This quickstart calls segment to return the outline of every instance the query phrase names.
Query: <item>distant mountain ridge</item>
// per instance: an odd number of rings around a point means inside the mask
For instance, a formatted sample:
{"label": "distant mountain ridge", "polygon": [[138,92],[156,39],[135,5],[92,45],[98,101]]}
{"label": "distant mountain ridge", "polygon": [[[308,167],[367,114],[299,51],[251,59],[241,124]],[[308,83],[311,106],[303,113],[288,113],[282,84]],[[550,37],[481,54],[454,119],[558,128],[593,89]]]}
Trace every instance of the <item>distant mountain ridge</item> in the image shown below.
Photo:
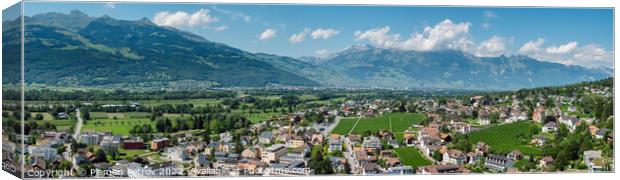
{"label": "distant mountain ridge", "polygon": [[[40,14],[25,18],[26,26],[26,82],[56,86],[150,87],[163,88],[182,86],[190,89],[198,87],[246,87],[285,86],[368,88],[426,88],[492,90],[503,90],[567,84],[606,78],[612,75],[613,69],[590,69],[579,66],[570,66],[554,63],[539,61],[530,57],[520,56],[481,58],[461,51],[447,50],[428,52],[405,51],[379,48],[368,45],[355,45],[326,57],[306,57],[296,58],[260,53],[252,53],[235,48],[222,43],[213,42],[192,33],[169,27],[158,26],[146,18],[134,21],[120,20],[107,16],[97,18],[91,17],[82,12],[75,10],[68,14],[56,13]],[[3,39],[7,40],[19,36],[18,22],[3,22]],[[17,48],[19,41],[4,41],[5,49]],[[9,65],[16,63],[5,60],[4,65],[9,72],[18,72]],[[14,56],[16,52],[8,51],[2,53],[8,57]],[[2,79],[8,82],[8,76]]]}
{"label": "distant mountain ridge", "polygon": [[412,88],[420,87],[427,88],[470,89],[514,89],[569,84],[579,82],[596,80],[609,77],[614,70],[591,69],[579,66],[573,66],[541,61],[525,56],[477,57],[465,52],[454,50],[445,50],[426,52],[408,51],[391,49],[377,48],[370,45],[355,45],[333,55],[314,64],[326,68],[331,68],[357,80],[380,87],[399,88],[407,87]]}

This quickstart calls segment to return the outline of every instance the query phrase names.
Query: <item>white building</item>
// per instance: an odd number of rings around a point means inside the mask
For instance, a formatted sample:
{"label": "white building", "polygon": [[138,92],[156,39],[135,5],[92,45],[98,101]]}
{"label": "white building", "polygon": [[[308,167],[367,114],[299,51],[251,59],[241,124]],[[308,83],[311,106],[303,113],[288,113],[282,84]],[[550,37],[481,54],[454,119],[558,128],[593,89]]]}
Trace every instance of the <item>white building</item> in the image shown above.
{"label": "white building", "polygon": [[179,147],[171,147],[166,149],[166,154],[168,159],[175,161],[184,161],[188,159],[189,155],[189,154],[185,148]]}
{"label": "white building", "polygon": [[89,145],[98,145],[100,142],[100,138],[99,134],[91,132],[81,133],[81,143]]}
{"label": "white building", "polygon": [[283,156],[287,153],[287,149],[285,145],[281,144],[276,144],[267,148],[262,152],[261,157],[263,162],[269,163],[277,161]]}
{"label": "white building", "polygon": [[57,154],[57,149],[49,147],[33,147],[29,148],[30,157],[40,157],[46,160],[52,160]]}

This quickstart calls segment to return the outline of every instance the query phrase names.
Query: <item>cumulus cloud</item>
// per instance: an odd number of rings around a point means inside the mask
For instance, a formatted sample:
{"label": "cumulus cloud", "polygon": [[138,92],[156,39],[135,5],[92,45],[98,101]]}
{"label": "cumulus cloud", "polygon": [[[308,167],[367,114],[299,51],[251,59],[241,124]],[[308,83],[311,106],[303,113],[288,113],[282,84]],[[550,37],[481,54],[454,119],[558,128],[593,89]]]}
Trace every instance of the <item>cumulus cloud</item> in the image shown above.
{"label": "cumulus cloud", "polygon": [[327,39],[340,33],[338,32],[340,31],[333,29],[324,29],[320,28],[313,31],[312,31],[311,35],[313,39],[317,39],[321,38],[323,39]]}
{"label": "cumulus cloud", "polygon": [[294,34],[289,38],[289,42],[293,44],[299,43],[303,41],[304,40],[306,35],[310,32],[310,29],[306,28],[301,32],[296,34]]}
{"label": "cumulus cloud", "polygon": [[546,61],[570,65],[579,65],[592,68],[601,67],[606,67],[611,68],[613,65],[613,52],[606,50],[598,45],[594,44],[588,44],[583,46],[579,46],[578,42],[574,41],[559,45],[551,45],[547,47],[543,47],[545,40],[541,38],[534,41],[528,41],[519,49],[519,53],[521,54],[530,56],[542,61]]}
{"label": "cumulus cloud", "polygon": [[570,53],[575,50],[577,46],[577,42],[575,41],[562,45],[558,46],[551,46],[546,49],[546,52],[552,54],[563,54]]}
{"label": "cumulus cloud", "polygon": [[259,36],[259,40],[268,40],[273,38],[276,37],[277,31],[278,30],[274,29],[268,28],[269,29],[265,29]]}
{"label": "cumulus cloud", "polygon": [[315,55],[319,57],[327,57],[328,53],[329,52],[325,49],[322,49],[315,51]]}
{"label": "cumulus cloud", "polygon": [[539,52],[542,48],[542,44],[546,41],[544,39],[540,38],[536,39],[538,40],[533,41],[529,41],[522,46],[519,50],[519,53],[523,54],[527,54]]}
{"label": "cumulus cloud", "polygon": [[394,48],[406,50],[428,51],[446,48],[464,46],[463,44],[454,44],[460,42],[465,43],[469,43],[469,31],[471,23],[467,22],[463,23],[453,23],[451,20],[447,19],[432,27],[428,26],[424,28],[423,32],[418,32],[411,34],[409,38],[401,40],[401,34],[389,34],[390,28],[389,26],[367,30],[368,31],[356,31],[354,34],[356,40],[367,40],[376,46],[384,48]]}
{"label": "cumulus cloud", "polygon": [[157,12],[153,18],[154,23],[160,26],[167,26],[179,28],[193,28],[198,27],[208,29],[210,23],[218,22],[219,20],[218,18],[211,15],[209,9],[200,9],[200,10],[190,13],[184,11],[170,12],[167,11]]}
{"label": "cumulus cloud", "polygon": [[491,38],[480,43],[475,52],[475,55],[481,57],[493,57],[501,55],[507,51],[507,40],[504,38],[497,36],[496,36],[491,37]]}

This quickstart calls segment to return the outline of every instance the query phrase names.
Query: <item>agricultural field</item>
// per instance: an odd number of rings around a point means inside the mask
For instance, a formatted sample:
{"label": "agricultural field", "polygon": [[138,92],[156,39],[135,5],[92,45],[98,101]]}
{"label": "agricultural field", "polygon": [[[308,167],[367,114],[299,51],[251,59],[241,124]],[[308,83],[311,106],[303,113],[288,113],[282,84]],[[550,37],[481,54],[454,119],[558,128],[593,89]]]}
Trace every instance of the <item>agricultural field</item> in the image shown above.
{"label": "agricultural field", "polygon": [[402,163],[402,164],[410,166],[415,167],[430,165],[432,164],[432,161],[426,159],[416,147],[402,147],[394,150],[396,154],[400,159]]}
{"label": "agricultural field", "polygon": [[345,101],[346,99],[345,97],[341,97],[339,98],[335,98],[324,100],[314,100],[309,102],[312,103],[324,105],[335,104],[337,102],[341,102],[341,103]]}
{"label": "agricultural field", "polygon": [[368,131],[377,131],[382,129],[386,130],[390,130],[393,132],[402,132],[408,129],[411,125],[421,123],[424,119],[424,115],[415,113],[392,113],[384,115],[378,117],[362,118],[347,118],[341,119],[338,125],[334,129],[331,133],[343,134],[347,134],[353,127],[352,133],[362,133]]}
{"label": "agricultural field", "polygon": [[470,133],[468,136],[471,143],[483,142],[487,143],[492,151],[498,151],[507,153],[514,150],[519,150],[525,155],[533,154],[534,155],[541,155],[541,149],[533,146],[529,145],[529,139],[524,139],[519,135],[528,134],[530,131],[531,126],[537,126],[529,121],[521,121],[519,122],[511,123],[488,127],[475,132]]}
{"label": "agricultural field", "polygon": [[263,121],[269,119],[274,116],[278,116],[281,113],[259,113],[255,114],[245,114],[249,121],[253,123],[258,123]]}
{"label": "agricultural field", "polygon": [[91,131],[101,132],[104,131],[112,131],[116,135],[120,135],[125,136],[129,135],[129,132],[133,127],[135,125],[149,124],[154,126],[152,120],[144,118],[140,119],[131,119],[123,118],[121,119],[103,119],[89,120],[82,128],[82,132]]}
{"label": "agricultural field", "polygon": [[174,105],[185,104],[192,104],[195,106],[206,106],[207,104],[211,105],[220,103],[223,99],[210,98],[208,99],[188,99],[168,100],[156,100],[140,101],[136,101],[143,105],[148,106],[156,106],[166,104]]}
{"label": "agricultural field", "polygon": [[51,123],[51,124],[55,125],[58,130],[67,130],[77,122],[74,120],[43,120],[41,121],[36,121],[38,125],[42,125],[47,122]]}
{"label": "agricultural field", "polygon": [[31,112],[31,117],[35,117],[37,114],[41,114],[43,116],[43,120],[53,120],[54,118],[50,113],[46,112]]}

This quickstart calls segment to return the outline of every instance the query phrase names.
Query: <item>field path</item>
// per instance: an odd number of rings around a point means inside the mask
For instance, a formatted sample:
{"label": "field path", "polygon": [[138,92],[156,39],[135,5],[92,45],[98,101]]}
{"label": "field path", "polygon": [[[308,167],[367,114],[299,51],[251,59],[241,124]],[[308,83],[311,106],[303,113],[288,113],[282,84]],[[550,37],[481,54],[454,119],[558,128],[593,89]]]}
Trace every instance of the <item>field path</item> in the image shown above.
{"label": "field path", "polygon": [[351,134],[352,132],[355,128],[359,122],[362,118],[361,116],[359,117],[358,118],[358,119],[354,125],[347,134]]}

